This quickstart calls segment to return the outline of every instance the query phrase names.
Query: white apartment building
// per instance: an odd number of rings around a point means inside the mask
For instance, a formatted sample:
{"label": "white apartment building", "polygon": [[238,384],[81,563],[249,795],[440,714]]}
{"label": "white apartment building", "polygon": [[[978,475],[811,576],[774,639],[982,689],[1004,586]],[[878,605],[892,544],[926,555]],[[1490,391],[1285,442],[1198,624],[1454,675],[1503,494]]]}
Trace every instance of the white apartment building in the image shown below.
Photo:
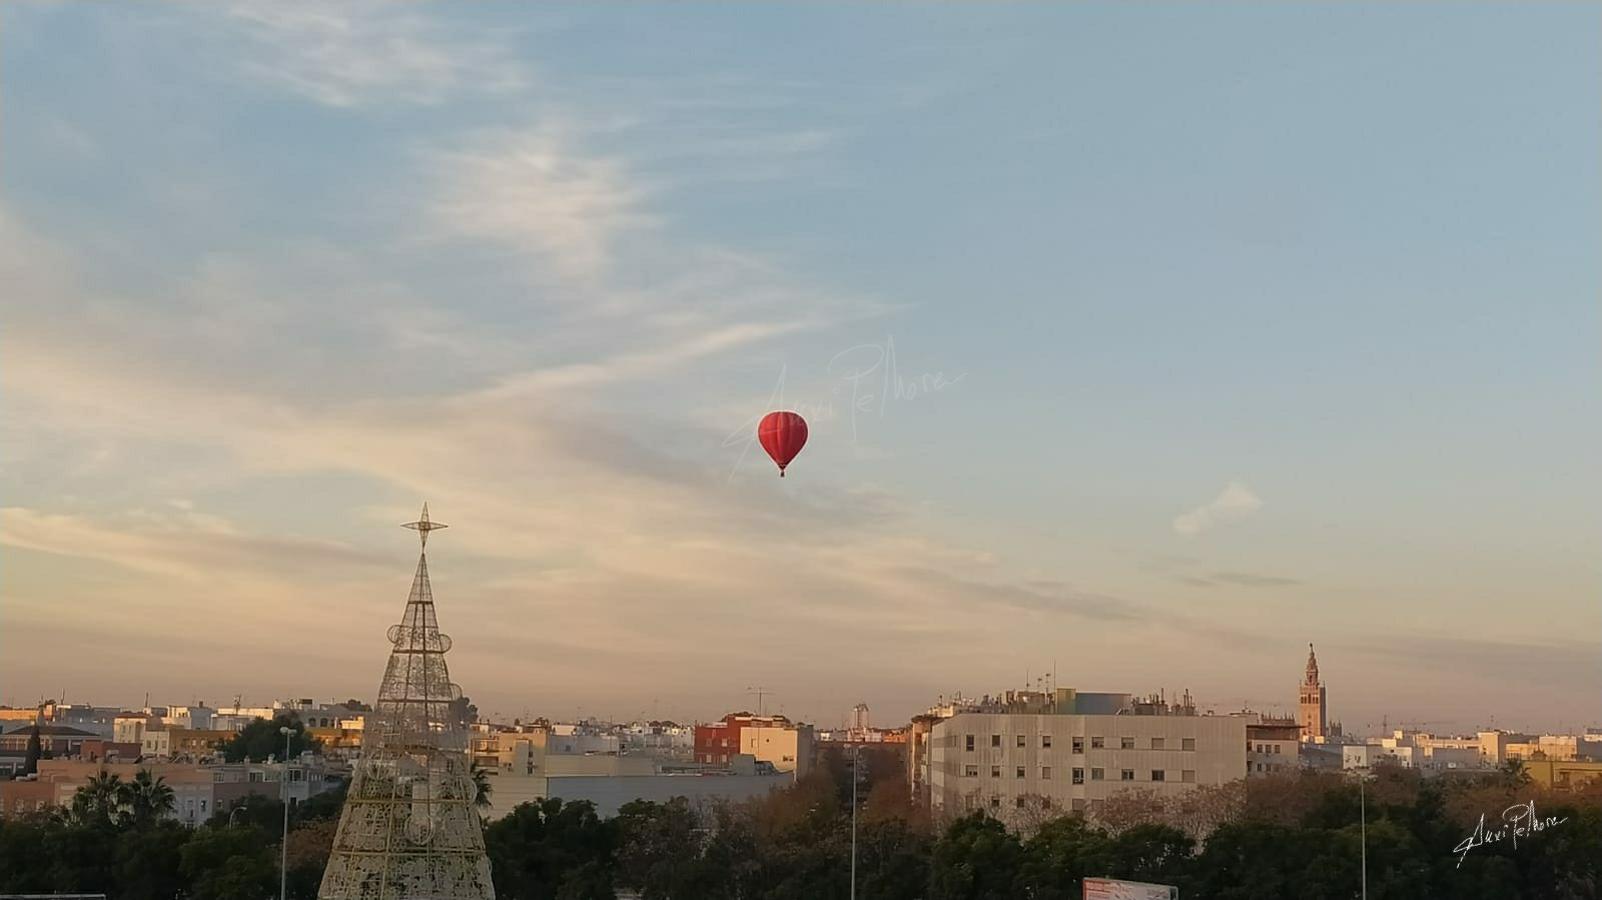
{"label": "white apartment building", "polygon": [[633,753],[643,753],[667,759],[687,761],[693,757],[694,745],[694,727],[668,722],[635,722],[621,728],[617,732],[623,751]]}
{"label": "white apartment building", "polygon": [[1451,771],[1481,769],[1493,766],[1500,751],[1496,749],[1495,733],[1488,733],[1492,740],[1488,756],[1485,735],[1473,737],[1442,737],[1423,732],[1395,730],[1390,737],[1369,740],[1364,744],[1345,745],[1342,749],[1342,769],[1368,768],[1383,762],[1416,769],[1428,777]]}
{"label": "white apartment building", "polygon": [[1220,785],[1246,777],[1247,721],[1242,717],[1179,715],[1082,715],[961,713],[933,724],[928,741],[931,809],[937,813],[956,815],[982,808],[1006,823],[1019,824],[1027,810],[1094,812],[1111,794],[1134,788],[1154,790],[1161,795],[1177,795],[1201,785]]}
{"label": "white apartment building", "polygon": [[113,721],[113,741],[118,743],[137,744],[143,744],[146,729],[153,724],[159,724],[159,719],[154,719],[143,712],[118,714]]}

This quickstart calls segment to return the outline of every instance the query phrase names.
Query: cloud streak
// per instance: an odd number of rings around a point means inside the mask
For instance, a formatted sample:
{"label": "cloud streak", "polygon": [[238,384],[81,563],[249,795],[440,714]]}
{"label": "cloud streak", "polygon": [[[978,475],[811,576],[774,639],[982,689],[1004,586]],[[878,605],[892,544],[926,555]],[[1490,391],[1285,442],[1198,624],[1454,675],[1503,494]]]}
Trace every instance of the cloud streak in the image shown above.
{"label": "cloud streak", "polygon": [[240,62],[247,74],[263,83],[280,87],[328,107],[347,108],[378,104],[436,104],[466,93],[507,93],[527,86],[530,78],[524,66],[515,59],[504,37],[486,31],[466,36],[451,31],[435,19],[415,13],[405,4],[361,0],[336,5],[302,0],[251,0],[230,4],[227,11],[249,40],[252,50]]}
{"label": "cloud streak", "polygon": [[431,154],[428,160],[439,188],[430,215],[443,234],[462,239],[497,242],[519,252],[534,254],[542,265],[568,277],[595,279],[607,270],[617,241],[627,232],[651,226],[656,220],[642,208],[649,191],[620,159],[578,151],[572,130],[547,122],[525,131],[481,134],[457,149]]}
{"label": "cloud streak", "polygon": [[1248,518],[1261,508],[1263,502],[1250,487],[1239,481],[1230,481],[1212,501],[1175,517],[1172,522],[1173,531],[1184,537],[1193,537],[1218,527],[1238,522]]}

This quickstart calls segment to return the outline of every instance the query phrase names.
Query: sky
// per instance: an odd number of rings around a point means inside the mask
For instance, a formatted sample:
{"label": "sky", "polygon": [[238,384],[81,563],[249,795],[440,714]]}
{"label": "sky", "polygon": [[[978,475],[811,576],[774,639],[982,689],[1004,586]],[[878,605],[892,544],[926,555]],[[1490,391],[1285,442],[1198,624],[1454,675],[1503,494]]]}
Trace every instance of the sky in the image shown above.
{"label": "sky", "polygon": [[[5,5],[0,33],[0,701],[137,704],[373,696],[417,558],[410,522],[423,504],[451,528],[430,540],[430,569],[454,678],[486,714],[707,719],[754,705],[834,726],[861,700],[890,725],[946,696],[1055,683],[1095,691],[1190,691],[1204,709],[1293,711],[1309,641],[1316,644],[1333,716],[1360,733],[1406,722],[1434,731],[1602,724],[1602,555],[1598,555],[1602,361],[1602,8],[1593,4],[745,5],[260,3]],[[811,440],[782,481],[753,439],[756,420],[779,407],[807,416]]]}

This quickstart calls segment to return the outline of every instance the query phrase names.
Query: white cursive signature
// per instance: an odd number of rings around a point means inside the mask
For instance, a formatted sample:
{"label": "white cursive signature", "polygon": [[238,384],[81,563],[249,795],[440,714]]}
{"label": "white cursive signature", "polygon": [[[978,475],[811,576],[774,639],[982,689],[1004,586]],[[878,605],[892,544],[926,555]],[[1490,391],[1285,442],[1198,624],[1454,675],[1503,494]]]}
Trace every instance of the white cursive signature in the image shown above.
{"label": "white cursive signature", "polygon": [[1456,868],[1460,868],[1468,852],[1477,847],[1509,839],[1516,849],[1519,837],[1525,837],[1566,822],[1568,817],[1549,816],[1543,819],[1536,816],[1534,800],[1510,806],[1502,814],[1502,828],[1486,829],[1486,816],[1482,813],[1473,833],[1453,848],[1460,857]]}

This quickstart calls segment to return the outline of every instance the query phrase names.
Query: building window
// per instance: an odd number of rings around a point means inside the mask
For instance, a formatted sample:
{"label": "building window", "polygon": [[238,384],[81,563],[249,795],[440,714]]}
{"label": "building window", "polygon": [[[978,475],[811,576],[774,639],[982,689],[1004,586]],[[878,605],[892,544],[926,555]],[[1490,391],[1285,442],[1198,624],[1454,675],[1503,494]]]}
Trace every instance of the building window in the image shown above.
{"label": "building window", "polygon": [[999,778],[1001,774],[1001,768],[998,764],[991,767],[991,778]]}
{"label": "building window", "polygon": [[1043,810],[1052,808],[1051,798],[1043,796],[1040,799],[1040,805]]}
{"label": "building window", "polygon": [[1051,780],[1051,766],[1043,766],[1041,770],[1041,776],[1042,780]]}
{"label": "building window", "polygon": [[1160,750],[1165,749],[1165,739],[1158,737],[1154,737],[1150,739],[1150,749],[1155,750]]}
{"label": "building window", "polygon": [[1021,734],[1016,736],[1016,748],[1022,749],[1026,747],[1027,740],[1025,735]]}
{"label": "building window", "polygon": [[1196,779],[1196,772],[1193,770],[1182,770],[1182,781],[1186,783],[1194,783]]}
{"label": "building window", "polygon": [[1100,749],[1104,748],[1104,741],[1103,737],[1097,736],[1091,736],[1090,743],[1091,749]]}
{"label": "building window", "polygon": [[971,752],[975,751],[975,735],[970,734],[966,736],[966,742],[965,747],[966,751]]}
{"label": "building window", "polygon": [[993,734],[991,737],[991,748],[997,748],[1001,747],[1001,735],[997,734]]}
{"label": "building window", "polygon": [[1165,770],[1151,770],[1151,781],[1156,782],[1165,782]]}
{"label": "building window", "polygon": [[1021,809],[1025,807],[1025,797],[1020,796],[1016,798],[1016,806]]}
{"label": "building window", "polygon": [[1084,812],[1086,805],[1086,801],[1082,798],[1074,798],[1071,802],[1071,810],[1075,812]]}
{"label": "building window", "polygon": [[1181,750],[1195,751],[1195,738],[1182,738]]}
{"label": "building window", "polygon": [[1043,749],[1050,749],[1052,745],[1052,739],[1051,735],[1041,735],[1041,745]]}
{"label": "building window", "polygon": [[1135,781],[1135,771],[1130,769],[1121,769],[1121,781]]}
{"label": "building window", "polygon": [[1090,771],[1090,779],[1093,781],[1099,781],[1104,780],[1105,776],[1104,768],[1092,767]]}
{"label": "building window", "polygon": [[1072,737],[1071,748],[1073,754],[1082,754],[1084,751],[1084,741],[1082,737]]}
{"label": "building window", "polygon": [[1135,739],[1132,737],[1124,737],[1120,739],[1120,749],[1130,750],[1135,749]]}
{"label": "building window", "polygon": [[990,800],[990,804],[991,808],[996,809],[1000,809],[1000,800],[999,796],[992,796]]}
{"label": "building window", "polygon": [[1084,768],[1074,767],[1071,772],[1071,779],[1073,784],[1084,784]]}
{"label": "building window", "polygon": [[1015,777],[1021,779],[1026,777],[1026,767],[1022,766],[1016,766],[1016,773]]}
{"label": "building window", "polygon": [[979,771],[977,765],[970,765],[965,767],[964,773],[965,777],[978,777]]}

